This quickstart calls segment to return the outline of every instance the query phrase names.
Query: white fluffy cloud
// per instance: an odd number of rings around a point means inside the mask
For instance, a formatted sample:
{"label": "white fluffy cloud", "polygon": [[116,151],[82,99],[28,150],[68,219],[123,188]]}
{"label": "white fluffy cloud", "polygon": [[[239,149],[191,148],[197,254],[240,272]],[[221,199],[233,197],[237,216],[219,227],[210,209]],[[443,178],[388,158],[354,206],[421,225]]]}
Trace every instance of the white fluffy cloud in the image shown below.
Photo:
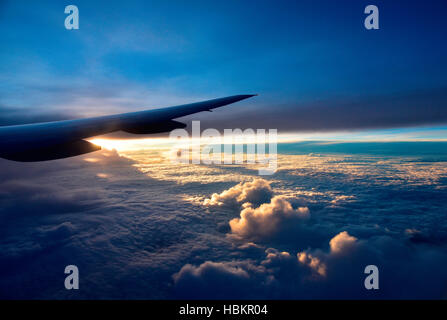
{"label": "white fluffy cloud", "polygon": [[233,219],[229,222],[232,233],[242,238],[260,238],[273,235],[275,233],[281,231],[281,227],[288,223],[292,223],[307,218],[309,215],[309,210],[305,207],[301,207],[294,209],[289,201],[284,196],[276,196],[271,199],[270,203],[266,203],[256,208],[254,208],[248,205],[240,212],[240,218]]}
{"label": "white fluffy cloud", "polygon": [[330,252],[333,254],[342,254],[348,251],[352,248],[357,244],[357,238],[350,235],[349,235],[347,231],[342,231],[344,232],[341,232],[331,239],[329,243],[330,247]]}
{"label": "white fluffy cloud", "polygon": [[229,223],[232,235],[241,239],[247,239],[260,240],[272,236],[281,232],[285,227],[289,227],[309,217],[309,209],[305,207],[294,208],[286,196],[275,196],[268,180],[257,178],[250,182],[240,183],[226,190],[219,194],[215,192],[210,198],[205,200],[203,204],[209,206],[236,205],[240,212],[240,217],[232,219]]}
{"label": "white fluffy cloud", "polygon": [[273,192],[269,182],[264,179],[256,178],[250,182],[240,183],[230,189],[226,190],[219,194],[215,192],[209,199],[205,199],[204,205],[216,205],[220,206],[225,205],[233,205],[240,204],[248,202],[255,204],[260,204],[269,201],[273,195]]}

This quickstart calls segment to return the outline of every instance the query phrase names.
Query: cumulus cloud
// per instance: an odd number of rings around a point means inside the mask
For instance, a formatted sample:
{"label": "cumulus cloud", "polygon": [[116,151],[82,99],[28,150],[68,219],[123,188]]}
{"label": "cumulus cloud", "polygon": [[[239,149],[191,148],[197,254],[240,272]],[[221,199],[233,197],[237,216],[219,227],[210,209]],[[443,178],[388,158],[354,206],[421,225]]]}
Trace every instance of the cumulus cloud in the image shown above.
{"label": "cumulus cloud", "polygon": [[[196,295],[196,287],[200,286],[200,297],[212,298],[225,296],[222,287],[215,285],[241,278],[239,286],[232,285],[233,292],[243,292],[242,298],[317,298],[321,299],[360,298],[435,298],[444,295],[447,276],[443,270],[443,265],[447,260],[447,254],[431,249],[413,247],[399,240],[384,236],[360,240],[346,232],[340,232],[329,241],[329,250],[310,249],[294,254],[273,248],[265,249],[265,256],[260,262],[253,259],[216,263],[208,261],[198,266],[187,265],[173,277],[177,297],[185,298]],[[364,267],[371,264],[377,265],[380,273],[380,290],[366,290],[363,284],[365,278]],[[227,297],[234,297],[227,292]],[[206,283],[207,291],[202,283]]]}
{"label": "cumulus cloud", "polygon": [[179,297],[191,299],[207,299],[211,297],[217,299],[229,298],[240,299],[251,295],[250,290],[252,290],[253,279],[258,277],[262,281],[265,271],[262,266],[256,266],[249,262],[238,261],[222,262],[215,262],[207,261],[198,266],[194,266],[190,264],[183,266],[179,272],[173,275],[175,287],[175,294]]}
{"label": "cumulus cloud", "polygon": [[342,256],[348,254],[352,250],[358,245],[358,239],[350,235],[347,231],[343,231],[336,235],[329,241],[330,251],[326,254],[319,251],[315,254],[307,251],[298,252],[297,257],[299,262],[303,265],[307,266],[318,275],[323,276],[327,276],[327,261],[331,258],[335,256]]}
{"label": "cumulus cloud", "polygon": [[173,275],[175,297],[183,299],[219,299],[228,298],[237,299],[294,298],[298,297],[301,291],[305,291],[307,287],[303,287],[304,281],[311,273],[306,266],[299,263],[298,258],[288,252],[269,247],[259,262],[253,259],[218,262],[207,261],[197,266],[189,264],[183,266],[179,272]]}
{"label": "cumulus cloud", "polygon": [[260,238],[273,235],[275,233],[280,232],[282,227],[289,223],[295,223],[298,221],[309,217],[309,209],[306,207],[301,207],[294,209],[289,201],[284,196],[276,196],[271,199],[270,203],[265,203],[256,208],[248,206],[243,209],[240,214],[240,218],[234,218],[229,222],[232,233],[242,238]]}
{"label": "cumulus cloud", "polygon": [[204,206],[225,206],[236,207],[240,212],[240,216],[229,221],[231,236],[239,239],[256,240],[263,240],[270,238],[299,225],[304,220],[310,216],[308,207],[300,207],[294,208],[288,197],[284,195],[279,195],[275,196],[271,186],[271,182],[260,178],[256,178],[249,182],[240,183],[220,193],[214,193],[209,199],[205,199]]}
{"label": "cumulus cloud", "polygon": [[342,231],[344,232],[341,232],[331,239],[329,243],[330,247],[331,253],[336,254],[342,254],[349,250],[351,248],[356,244],[358,239],[357,238],[350,235],[349,235],[347,231]]}
{"label": "cumulus cloud", "polygon": [[[296,257],[285,251],[281,252],[273,248],[266,249],[266,259],[261,263],[265,266],[273,267],[274,266],[284,268],[284,264],[289,270],[291,265],[296,269],[292,273],[297,273],[300,268],[307,268],[310,273],[310,278],[321,277],[326,277],[330,267],[334,260],[344,259],[347,255],[347,259],[350,259],[350,253],[358,247],[359,243],[358,239],[352,236],[344,230],[332,238],[329,242],[330,249],[327,253],[321,250],[307,250],[297,253]],[[303,277],[307,274],[301,271],[300,272]]]}
{"label": "cumulus cloud", "polygon": [[306,265],[316,272],[318,275],[322,276],[326,276],[327,270],[327,266],[317,257],[316,257],[311,254],[304,252],[299,252],[297,255],[298,260],[301,264]]}
{"label": "cumulus cloud", "polygon": [[226,190],[219,194],[215,193],[208,199],[204,199],[204,205],[215,205],[219,206],[226,205],[235,205],[244,203],[249,202],[258,205],[269,201],[273,195],[273,192],[269,181],[260,178],[256,178],[250,182],[240,183],[230,189]]}

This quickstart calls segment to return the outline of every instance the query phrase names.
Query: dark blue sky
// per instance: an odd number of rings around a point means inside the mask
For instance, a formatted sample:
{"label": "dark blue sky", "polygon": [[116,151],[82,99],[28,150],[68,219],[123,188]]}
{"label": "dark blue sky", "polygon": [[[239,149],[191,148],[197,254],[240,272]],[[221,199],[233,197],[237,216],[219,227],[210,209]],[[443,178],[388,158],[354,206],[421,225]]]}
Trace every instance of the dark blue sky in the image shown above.
{"label": "dark blue sky", "polygon": [[[76,1],[68,3],[57,1],[2,1],[0,17],[0,39],[2,46],[0,53],[0,106],[3,110],[0,120],[4,124],[126,111],[241,93],[259,93],[260,97],[244,104],[248,107],[230,107],[209,124],[218,127],[231,127],[234,114],[240,119],[251,118],[248,122],[236,121],[234,125],[251,127],[268,126],[290,131],[300,131],[387,128],[426,125],[442,125],[447,123],[447,75],[447,54],[445,17],[447,6],[445,1],[356,1]],[[64,29],[64,7],[69,4],[77,4],[80,14],[80,30]],[[366,16],[363,12],[367,4],[376,4],[380,11],[380,30],[366,30],[363,25]]]}

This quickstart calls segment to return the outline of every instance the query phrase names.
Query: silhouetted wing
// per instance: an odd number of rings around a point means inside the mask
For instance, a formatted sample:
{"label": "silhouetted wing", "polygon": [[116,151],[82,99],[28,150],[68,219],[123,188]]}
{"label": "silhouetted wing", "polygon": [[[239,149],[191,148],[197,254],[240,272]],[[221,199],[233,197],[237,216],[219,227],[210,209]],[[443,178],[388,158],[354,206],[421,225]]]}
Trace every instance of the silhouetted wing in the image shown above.
{"label": "silhouetted wing", "polygon": [[207,111],[252,97],[254,95],[237,95],[228,97],[189,104],[143,111],[90,118],[11,126],[0,127],[0,157],[11,160],[28,162],[33,161],[43,161],[69,157],[99,150],[102,148],[82,139],[122,130],[133,134],[145,134],[167,132],[177,128],[185,128],[185,124],[172,120],[181,117],[203,111]]}

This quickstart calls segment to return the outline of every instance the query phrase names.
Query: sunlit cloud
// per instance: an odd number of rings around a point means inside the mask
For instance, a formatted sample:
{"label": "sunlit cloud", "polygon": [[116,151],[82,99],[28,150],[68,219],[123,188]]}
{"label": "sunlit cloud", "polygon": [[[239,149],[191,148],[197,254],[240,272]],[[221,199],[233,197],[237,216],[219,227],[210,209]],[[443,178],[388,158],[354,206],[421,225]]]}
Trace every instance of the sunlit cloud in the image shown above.
{"label": "sunlit cloud", "polygon": [[204,206],[211,205],[209,206],[218,205],[216,206],[229,205],[242,204],[247,202],[257,204],[261,204],[269,201],[273,195],[273,191],[270,185],[270,182],[264,179],[258,179],[243,183],[242,182],[231,188],[220,193],[221,194],[215,193],[208,199],[203,202]]}
{"label": "sunlit cloud", "polygon": [[271,199],[270,203],[265,203],[254,209],[250,204],[246,204],[240,214],[240,218],[234,218],[229,222],[232,233],[238,237],[247,238],[261,238],[268,237],[279,232],[288,224],[300,223],[300,221],[309,217],[309,209],[306,207],[293,208],[290,202],[285,198],[281,196],[276,196]]}

